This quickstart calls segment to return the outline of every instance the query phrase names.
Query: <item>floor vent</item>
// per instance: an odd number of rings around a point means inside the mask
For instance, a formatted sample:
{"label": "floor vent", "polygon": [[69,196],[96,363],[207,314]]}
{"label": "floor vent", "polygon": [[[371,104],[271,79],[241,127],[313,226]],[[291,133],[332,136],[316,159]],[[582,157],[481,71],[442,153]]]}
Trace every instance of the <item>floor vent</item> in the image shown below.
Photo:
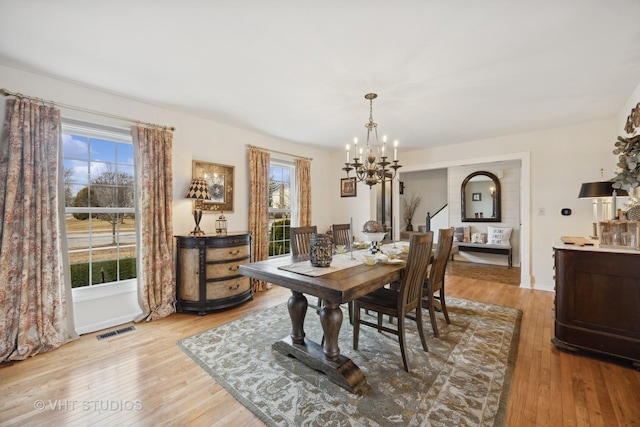
{"label": "floor vent", "polygon": [[108,332],[103,334],[97,335],[97,339],[100,340],[125,333],[136,329],[132,326],[131,326],[117,330]]}

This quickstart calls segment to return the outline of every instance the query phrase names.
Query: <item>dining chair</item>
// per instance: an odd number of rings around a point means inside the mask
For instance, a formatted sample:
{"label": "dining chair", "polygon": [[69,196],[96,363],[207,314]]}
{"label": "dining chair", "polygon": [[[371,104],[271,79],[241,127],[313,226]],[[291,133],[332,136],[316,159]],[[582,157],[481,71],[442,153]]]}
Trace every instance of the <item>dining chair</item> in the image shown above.
{"label": "dining chair", "polygon": [[424,281],[423,288],[422,308],[428,309],[431,323],[435,337],[439,337],[439,333],[435,315],[436,310],[442,312],[447,324],[451,323],[449,317],[445,300],[445,288],[444,284],[445,280],[446,267],[450,256],[453,240],[454,232],[454,228],[439,229],[439,236],[436,250],[435,259],[431,266],[429,274]]}
{"label": "dining chair", "polygon": [[347,247],[351,246],[350,228],[350,224],[332,224],[332,232],[334,245],[343,245]]}
{"label": "dining chair", "polygon": [[[422,234],[415,234],[410,236],[410,247],[399,290],[381,288],[355,300],[353,306],[353,349],[357,351],[358,345],[360,325],[364,325],[397,335],[401,351],[405,371],[410,372],[406,352],[405,321],[406,314],[415,310],[415,318],[422,345],[424,352],[428,351],[422,323],[422,290],[429,263],[433,241],[433,231]],[[377,312],[379,320],[377,324],[360,318],[361,309]],[[396,330],[382,324],[381,319],[384,314],[398,318]]]}
{"label": "dining chair", "polygon": [[[290,227],[291,250],[291,254],[295,256],[303,254],[310,254],[310,242],[312,234],[317,234],[317,226],[304,226],[300,227]],[[321,309],[323,300],[318,297],[316,305],[310,304],[308,305],[315,309],[319,313]]]}
{"label": "dining chair", "polygon": [[290,227],[291,250],[291,254],[295,256],[302,254],[310,254],[310,240],[312,234],[317,234],[317,226],[305,226],[303,227]]}

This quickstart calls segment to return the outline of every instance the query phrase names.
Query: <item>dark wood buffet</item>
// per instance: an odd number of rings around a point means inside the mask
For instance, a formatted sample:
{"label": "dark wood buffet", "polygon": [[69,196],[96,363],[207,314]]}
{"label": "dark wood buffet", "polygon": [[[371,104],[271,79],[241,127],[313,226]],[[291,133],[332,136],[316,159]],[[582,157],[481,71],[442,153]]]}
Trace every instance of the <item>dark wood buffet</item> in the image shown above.
{"label": "dark wood buffet", "polygon": [[232,233],[228,235],[182,236],[176,236],[176,271],[177,311],[192,311],[202,315],[212,311],[232,307],[253,298],[250,279],[240,274],[239,266],[251,262],[250,246],[251,242],[251,233]]}
{"label": "dark wood buffet", "polygon": [[608,251],[599,249],[567,248],[558,245],[554,248],[556,285],[555,308],[555,336],[551,342],[559,348],[570,351],[586,350],[629,360],[635,368],[640,369],[640,253],[631,251]]}

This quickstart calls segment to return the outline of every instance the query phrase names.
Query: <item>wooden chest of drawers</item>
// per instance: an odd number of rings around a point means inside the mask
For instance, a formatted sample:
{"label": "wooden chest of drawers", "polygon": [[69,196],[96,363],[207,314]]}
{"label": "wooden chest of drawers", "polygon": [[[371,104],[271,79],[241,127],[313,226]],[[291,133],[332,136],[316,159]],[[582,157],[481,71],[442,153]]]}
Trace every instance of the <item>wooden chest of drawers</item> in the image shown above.
{"label": "wooden chest of drawers", "polygon": [[218,310],[234,306],[253,298],[250,279],[239,274],[239,266],[251,261],[250,245],[251,241],[251,233],[235,233],[224,236],[176,236],[177,253],[176,258],[177,311],[193,311],[201,315],[214,310]]}

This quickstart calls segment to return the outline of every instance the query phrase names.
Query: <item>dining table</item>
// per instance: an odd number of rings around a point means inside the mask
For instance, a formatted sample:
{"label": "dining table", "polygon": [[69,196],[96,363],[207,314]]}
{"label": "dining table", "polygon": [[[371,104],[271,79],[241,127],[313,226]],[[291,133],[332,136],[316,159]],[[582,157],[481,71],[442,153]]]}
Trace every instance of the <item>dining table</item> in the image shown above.
{"label": "dining table", "polygon": [[[350,302],[392,282],[401,279],[405,265],[404,261],[396,260],[379,261],[372,265],[367,265],[363,262],[365,250],[355,251],[334,255],[330,267],[313,267],[307,255],[277,257],[245,264],[240,266],[240,274],[290,289],[291,295],[287,303],[291,324],[291,334],[273,343],[272,348],[285,355],[293,357],[312,368],[325,374],[331,381],[356,394],[366,381],[364,374],[352,360],[341,353],[338,343],[339,334],[343,320],[343,313],[339,305]],[[305,294],[321,298],[323,302],[318,316],[324,334],[322,343],[315,342],[305,336],[304,323],[308,305]]]}

